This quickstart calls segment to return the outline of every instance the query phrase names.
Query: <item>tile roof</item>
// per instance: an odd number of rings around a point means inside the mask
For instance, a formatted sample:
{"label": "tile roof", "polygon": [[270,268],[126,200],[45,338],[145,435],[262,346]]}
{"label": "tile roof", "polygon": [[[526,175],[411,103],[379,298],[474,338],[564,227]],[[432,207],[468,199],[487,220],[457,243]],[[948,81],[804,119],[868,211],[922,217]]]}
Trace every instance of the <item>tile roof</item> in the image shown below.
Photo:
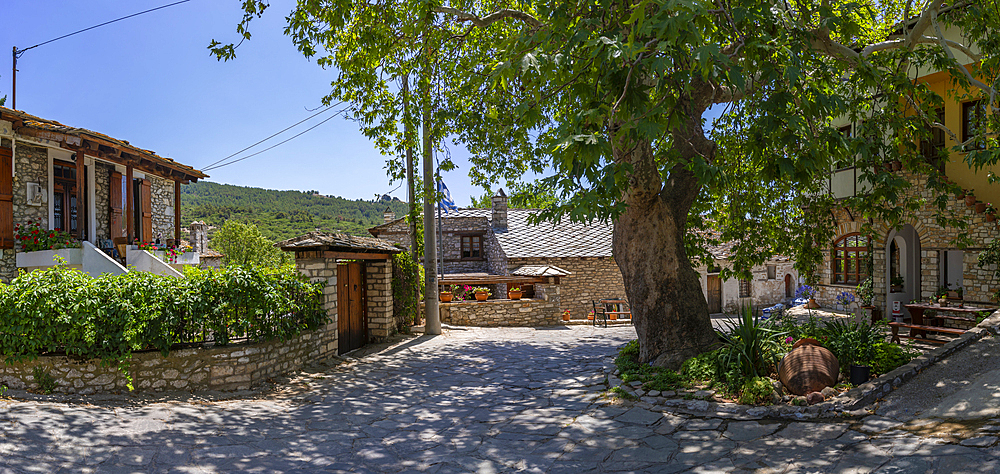
{"label": "tile roof", "polygon": [[372,237],[361,237],[338,233],[316,231],[277,243],[276,245],[284,250],[300,250],[311,249],[356,252],[383,253],[399,253],[405,251],[388,241]]}
{"label": "tile roof", "polygon": [[67,126],[56,121],[45,119],[17,110],[4,107],[0,107],[0,114],[13,118],[15,117],[23,121],[25,127],[54,132],[83,138],[90,137],[104,141],[121,148],[125,151],[141,155],[146,158],[186,173],[195,179],[207,178],[208,175],[190,166],[182,164],[170,158],[162,157],[158,155],[153,151],[135,147],[127,141],[114,138],[104,134],[86,129]]}
{"label": "tile roof", "polygon": [[571,273],[558,267],[547,265],[526,265],[517,268],[511,272],[511,275],[521,276],[542,277],[562,277],[571,275]]}

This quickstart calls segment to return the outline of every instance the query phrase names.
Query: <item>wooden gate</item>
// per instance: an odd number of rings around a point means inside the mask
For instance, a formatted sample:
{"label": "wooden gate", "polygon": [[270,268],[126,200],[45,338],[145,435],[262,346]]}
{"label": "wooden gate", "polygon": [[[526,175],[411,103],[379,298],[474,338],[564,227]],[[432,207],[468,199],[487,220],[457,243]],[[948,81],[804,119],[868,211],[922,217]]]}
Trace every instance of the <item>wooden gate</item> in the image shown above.
{"label": "wooden gate", "polygon": [[718,313],[722,313],[722,289],[721,280],[718,275],[707,275],[707,296],[708,310],[710,314]]}
{"label": "wooden gate", "polygon": [[338,353],[342,354],[361,347],[367,342],[366,309],[362,265],[359,261],[337,265],[338,299]]}
{"label": "wooden gate", "polygon": [[791,298],[794,294],[794,286],[792,276],[787,273],[784,279],[785,293],[785,298]]}

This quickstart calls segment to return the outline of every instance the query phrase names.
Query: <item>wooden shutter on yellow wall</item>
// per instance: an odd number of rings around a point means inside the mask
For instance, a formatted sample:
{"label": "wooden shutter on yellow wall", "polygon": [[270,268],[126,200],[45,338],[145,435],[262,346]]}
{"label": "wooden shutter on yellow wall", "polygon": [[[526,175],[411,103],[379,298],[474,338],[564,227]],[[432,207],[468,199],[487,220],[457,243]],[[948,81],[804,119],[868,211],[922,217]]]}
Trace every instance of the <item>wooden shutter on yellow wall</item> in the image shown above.
{"label": "wooden shutter on yellow wall", "polygon": [[0,147],[0,248],[5,249],[14,249],[14,221],[12,201],[12,196],[13,192],[12,185],[12,149]]}
{"label": "wooden shutter on yellow wall", "polygon": [[153,242],[155,239],[152,229],[152,217],[151,194],[151,181],[142,178],[140,186],[141,225],[142,239],[148,242]]}
{"label": "wooden shutter on yellow wall", "polygon": [[109,185],[110,189],[110,232],[109,234],[112,239],[117,238],[124,237],[123,207],[123,177],[121,173],[116,172],[112,172]]}

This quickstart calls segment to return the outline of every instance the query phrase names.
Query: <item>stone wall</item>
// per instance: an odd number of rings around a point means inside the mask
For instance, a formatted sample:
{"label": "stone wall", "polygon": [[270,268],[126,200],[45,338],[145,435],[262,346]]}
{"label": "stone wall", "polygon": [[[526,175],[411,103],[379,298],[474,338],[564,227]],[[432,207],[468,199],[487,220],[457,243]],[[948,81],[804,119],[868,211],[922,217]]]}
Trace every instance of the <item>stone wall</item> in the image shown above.
{"label": "stone wall", "polygon": [[[965,230],[937,225],[938,210],[930,204],[913,213],[903,224],[912,225],[919,239],[919,292],[915,299],[929,299],[940,286],[942,252],[952,250],[963,250],[963,275],[962,282],[965,303],[980,306],[995,305],[991,294],[997,289],[992,277],[992,268],[979,268],[977,264],[978,255],[993,240],[1000,237],[999,221],[987,222],[985,213],[976,213],[974,207],[965,206],[964,199],[953,196],[947,196],[945,207],[947,212],[953,212],[956,217],[966,222],[968,226]],[[887,270],[887,240],[893,230],[880,223],[875,223],[872,243],[873,269],[873,280],[875,292],[874,304],[886,311],[892,294],[888,293]],[[836,295],[842,291],[855,289],[855,285],[832,285],[831,252],[827,248],[823,262],[816,270],[818,294],[817,301],[823,306],[833,306]],[[907,192],[906,196],[923,198],[932,203],[936,194],[928,188],[926,176],[902,171],[900,175],[914,185]],[[862,222],[852,219],[845,209],[838,209],[833,212],[837,223],[834,241],[847,234],[862,231]],[[972,244],[967,246],[960,243],[959,238],[964,231]]]}
{"label": "stone wall", "polygon": [[[139,392],[220,390],[225,391],[249,389],[275,376],[299,369],[310,362],[336,355],[336,327],[327,325],[317,330],[307,332],[287,341],[278,340],[256,344],[182,349],[173,351],[165,358],[158,351],[134,353],[129,363],[129,371],[134,389]],[[39,365],[57,380],[54,392],[85,394],[128,390],[126,377],[115,365],[105,366],[98,360],[83,361],[61,356],[40,357],[30,362],[0,365],[0,383],[14,389],[39,389],[32,372]]]}
{"label": "stone wall", "polygon": [[570,310],[572,319],[586,319],[588,313],[593,311],[593,301],[608,298],[626,298],[622,274],[613,257],[587,257],[581,258],[568,257],[564,258],[510,258],[508,264],[510,272],[524,265],[550,265],[558,267],[571,273],[569,277],[560,278],[561,310]]}
{"label": "stone wall", "polygon": [[[722,308],[724,312],[734,314],[745,304],[755,308],[767,307],[788,300],[785,296],[785,275],[792,275],[793,295],[798,286],[798,273],[792,261],[787,259],[774,259],[751,269],[751,286],[750,297],[741,299],[739,291],[739,279],[733,278],[721,281],[722,289]],[[694,268],[699,273],[702,292],[707,301],[708,293],[708,268],[704,266]],[[731,268],[727,260],[719,260],[714,263],[720,268]],[[774,279],[769,278],[767,270],[768,265],[773,265],[775,269]]]}
{"label": "stone wall", "polygon": [[175,218],[174,211],[174,185],[173,181],[158,177],[150,174],[146,174],[146,178],[151,182],[152,226],[153,235],[146,240],[152,241],[159,237],[165,242],[166,239],[173,239],[175,234],[174,231]]}
{"label": "stone wall", "polygon": [[97,228],[95,233],[96,239],[101,240],[110,239],[110,199],[111,175],[114,171],[114,166],[101,162],[96,162],[93,167],[95,180],[95,210],[96,224]]}
{"label": "stone wall", "polygon": [[[44,229],[49,228],[48,217],[48,194],[50,190],[48,174],[48,150],[43,147],[33,146],[19,141],[14,151],[15,173],[13,180],[13,194],[12,198],[14,218],[14,223],[39,222]],[[4,251],[0,261],[0,280],[8,284],[19,273],[16,267],[15,250],[9,249]],[[37,183],[44,190],[42,205],[29,205],[27,201],[27,183]],[[11,146],[9,140],[4,139],[2,146]]]}
{"label": "stone wall", "polygon": [[[441,247],[444,260],[443,272],[448,274],[459,273],[485,273],[490,272],[490,263],[487,258],[490,254],[492,248],[497,248],[495,238],[491,241],[487,234],[490,232],[488,223],[485,217],[450,217],[442,219],[443,237]],[[404,220],[398,220],[385,227],[381,228],[375,233],[376,237],[401,245],[409,250],[409,228]],[[477,233],[483,236],[483,258],[476,260],[461,260],[461,237],[470,233]]]}
{"label": "stone wall", "polygon": [[392,261],[368,261],[364,265],[366,290],[368,330],[369,342],[381,342],[396,332],[393,316],[394,307],[392,289]]}
{"label": "stone wall", "polygon": [[529,327],[561,325],[562,311],[560,296],[562,291],[559,284],[536,284],[536,298],[516,300],[504,300],[468,301],[448,303],[440,303],[441,321],[446,324],[465,326],[486,327]]}

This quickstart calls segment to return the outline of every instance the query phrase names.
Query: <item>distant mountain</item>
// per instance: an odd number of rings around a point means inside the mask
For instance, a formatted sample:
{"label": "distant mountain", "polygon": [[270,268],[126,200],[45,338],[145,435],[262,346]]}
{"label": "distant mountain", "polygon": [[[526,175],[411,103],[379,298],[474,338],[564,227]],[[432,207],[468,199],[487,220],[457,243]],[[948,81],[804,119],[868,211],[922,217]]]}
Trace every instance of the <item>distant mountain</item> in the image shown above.
{"label": "distant mountain", "polygon": [[203,221],[212,226],[220,227],[228,218],[254,222],[265,236],[276,241],[287,239],[317,229],[339,232],[355,235],[370,236],[366,229],[384,222],[383,213],[388,206],[399,218],[407,213],[407,203],[383,195],[378,201],[354,200],[321,195],[316,191],[282,191],[207,182],[200,182],[181,186],[182,225],[186,226],[194,221]]}

